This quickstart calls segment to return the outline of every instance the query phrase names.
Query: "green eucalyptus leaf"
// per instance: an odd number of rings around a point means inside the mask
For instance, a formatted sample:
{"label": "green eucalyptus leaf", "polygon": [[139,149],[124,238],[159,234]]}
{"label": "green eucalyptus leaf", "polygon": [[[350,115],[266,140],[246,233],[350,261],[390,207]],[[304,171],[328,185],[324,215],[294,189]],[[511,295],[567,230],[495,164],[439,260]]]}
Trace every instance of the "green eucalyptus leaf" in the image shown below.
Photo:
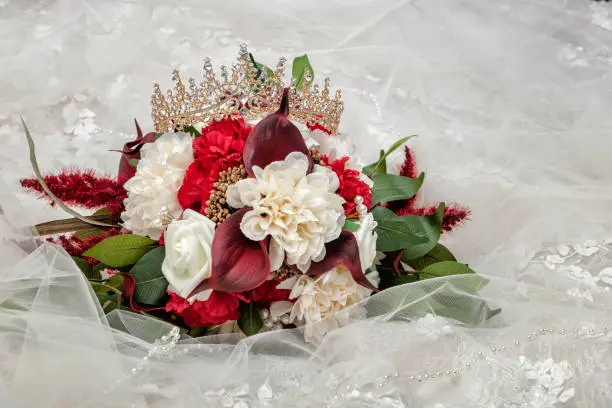
{"label": "green eucalyptus leaf", "polygon": [[428,266],[421,270],[419,274],[422,280],[427,279],[456,275],[469,274],[476,273],[466,265],[459,262],[453,261],[441,261]]}
{"label": "green eucalyptus leaf", "polygon": [[387,174],[376,174],[372,176],[373,183],[372,194],[372,205],[375,205],[379,203],[408,199],[414,197],[422,185],[424,178],[424,173],[421,173],[417,179],[397,175]]}
{"label": "green eucalyptus leaf", "polygon": [[258,333],[263,326],[263,322],[260,316],[260,312],[258,308],[252,303],[247,303],[241,302],[239,309],[241,315],[237,322],[239,327],[243,332],[246,336],[251,336]]}
{"label": "green eucalyptus leaf", "polygon": [[295,85],[297,90],[301,90],[303,88],[307,88],[313,82],[314,76],[314,72],[307,56],[308,55],[303,55],[294,59],[293,64],[292,71],[292,75],[295,80]]}
{"label": "green eucalyptus leaf", "polygon": [[359,228],[360,227],[359,223],[349,219],[346,219],[343,227],[344,229],[352,232],[356,232]]}
{"label": "green eucalyptus leaf", "polygon": [[417,271],[420,271],[429,266],[436,263],[444,261],[456,261],[456,259],[452,253],[443,245],[438,243],[434,248],[425,255],[421,257],[414,259],[407,259],[404,255],[401,260],[410,266]]}
{"label": "green eucalyptus leaf", "polygon": [[406,259],[414,259],[425,255],[435,247],[439,239],[441,231],[442,218],[444,210],[444,205],[442,202],[434,214],[423,216],[397,216],[390,210],[386,208],[378,206],[374,208],[372,212],[377,224],[376,231],[378,235],[377,246],[377,250],[385,253],[404,250],[404,255]]}
{"label": "green eucalyptus leaf", "polygon": [[114,236],[107,238],[83,253],[83,256],[91,257],[111,267],[120,267],[135,264],[141,257],[154,248],[157,242],[146,237],[130,234]]}
{"label": "green eucalyptus leaf", "polygon": [[367,166],[363,167],[363,173],[371,176],[375,174],[386,174],[387,168],[386,163],[386,159],[389,155],[416,135],[412,135],[403,138],[395,142],[387,151],[381,150],[380,155],[378,161]]}
{"label": "green eucalyptus leaf", "polygon": [[136,282],[134,295],[134,299],[140,303],[150,305],[159,305],[166,295],[166,290],[168,286],[168,282],[163,275],[161,267],[165,256],[165,247],[158,247],[145,254],[131,269],[129,273],[134,276]]}

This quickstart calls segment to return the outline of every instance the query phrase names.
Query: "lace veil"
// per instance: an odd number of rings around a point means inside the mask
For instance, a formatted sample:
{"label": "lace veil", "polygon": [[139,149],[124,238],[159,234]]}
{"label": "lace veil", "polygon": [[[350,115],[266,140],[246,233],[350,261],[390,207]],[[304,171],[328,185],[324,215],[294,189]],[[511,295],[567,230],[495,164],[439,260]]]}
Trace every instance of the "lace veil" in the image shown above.
{"label": "lace veil", "polygon": [[[611,224],[612,182],[611,55],[612,7],[580,0],[531,0],[487,2],[474,0],[394,1],[231,2],[221,3],[101,0],[94,3],[59,0],[28,5],[0,1],[0,49],[3,55],[19,54],[5,63],[0,78],[0,132],[7,141],[2,153],[2,241],[0,256],[0,404],[9,407],[315,407],[416,407],[439,408],[504,407],[606,407],[612,399],[609,317],[612,299],[608,289],[612,281]],[[16,194],[18,177],[30,174],[17,122],[20,111],[29,119],[41,152],[41,166],[86,165],[114,172],[118,157],[105,151],[120,145],[128,138],[129,115],[145,118],[150,83],[168,76],[167,63],[196,67],[204,54],[230,62],[241,39],[264,61],[303,52],[345,92],[346,108],[337,145],[346,145],[367,162],[399,135],[418,134],[412,143],[427,180],[423,202],[457,200],[473,209],[472,221],[446,238],[444,243],[481,275],[430,280],[393,288],[321,323],[329,334],[307,337],[302,329],[263,333],[246,339],[229,333],[192,340],[152,317],[119,310],[105,316],[88,284],[67,254],[36,237],[25,227],[53,213]]]}

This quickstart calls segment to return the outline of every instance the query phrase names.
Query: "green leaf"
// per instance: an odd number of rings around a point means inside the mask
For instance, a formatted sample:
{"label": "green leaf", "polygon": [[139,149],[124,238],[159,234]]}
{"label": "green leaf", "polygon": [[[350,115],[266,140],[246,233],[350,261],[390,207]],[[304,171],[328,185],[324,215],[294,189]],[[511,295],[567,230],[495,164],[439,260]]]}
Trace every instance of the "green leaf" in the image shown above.
{"label": "green leaf", "polygon": [[295,85],[297,90],[309,87],[313,81],[314,77],[314,73],[309,61],[307,55],[303,55],[294,59],[293,63],[292,72],[292,77],[296,79]]}
{"label": "green leaf", "polygon": [[274,77],[274,73],[271,69],[264,65],[256,61],[254,57],[250,52],[249,54],[249,58],[251,62],[258,70],[258,72],[255,78],[256,79],[263,79],[262,76],[266,78]]}
{"label": "green leaf", "polygon": [[420,275],[421,279],[428,279],[441,277],[454,275],[469,274],[474,274],[475,272],[466,265],[459,262],[453,261],[443,261],[432,264],[426,267],[420,271]]}
{"label": "green leaf", "polygon": [[401,260],[410,266],[417,271],[420,271],[425,268],[429,266],[438,262],[447,261],[456,261],[456,259],[452,253],[444,246],[438,243],[434,248],[425,255],[421,257],[414,259],[407,259],[403,255]]}
{"label": "green leaf", "polygon": [[199,326],[188,330],[188,335],[193,338],[202,337],[206,336],[209,332],[209,328],[203,326]]}
{"label": "green leaf", "polygon": [[349,219],[346,219],[343,227],[344,229],[352,232],[356,232],[359,228],[360,227],[359,223],[356,222]]}
{"label": "green leaf", "polygon": [[405,259],[415,259],[426,254],[434,248],[439,240],[441,229],[442,217],[444,210],[444,204],[441,202],[435,214],[424,216],[397,216],[390,210],[386,208],[378,206],[374,208],[372,212],[374,217],[378,224],[376,230],[378,235],[377,246],[377,250],[387,253],[404,249],[404,253]]}
{"label": "green leaf", "polygon": [[48,187],[40,171],[36,156],[34,141],[28,128],[22,116],[21,120],[28,144],[30,156],[30,161],[35,175],[42,189],[52,200],[55,204],[66,212],[89,225],[93,225],[107,227],[117,227],[117,225],[109,224],[93,220],[75,211],[58,198]]}
{"label": "green leaf", "polygon": [[188,125],[183,127],[183,131],[186,133],[190,134],[195,137],[199,137],[201,136],[201,132],[196,129],[193,125]]}
{"label": "green leaf", "polygon": [[141,257],[154,248],[156,241],[137,235],[127,234],[114,236],[107,238],[83,253],[83,256],[91,257],[111,267],[120,267],[135,264]]}
{"label": "green leaf", "polygon": [[386,158],[393,152],[412,138],[416,135],[412,135],[403,138],[395,142],[387,151],[381,150],[379,160],[376,162],[364,167],[362,173],[366,174],[371,176],[375,174],[386,174],[387,169],[386,164]]}
{"label": "green leaf", "polygon": [[105,269],[109,268],[109,266],[103,263],[99,263],[99,264],[93,266],[93,273],[94,273],[100,276],[101,279],[101,271]]}
{"label": "green leaf", "polygon": [[411,283],[418,281],[419,279],[417,274],[408,274],[398,275],[392,267],[384,267],[378,266],[376,268],[380,278],[379,289],[384,290],[392,287],[397,286],[404,284]]}
{"label": "green leaf", "polygon": [[132,167],[137,167],[140,160],[138,159],[129,159],[128,162]]}
{"label": "green leaf", "polygon": [[240,329],[248,336],[256,334],[260,331],[263,326],[263,322],[260,316],[260,312],[258,308],[252,303],[247,303],[241,302],[239,309],[241,315],[237,322]]}
{"label": "green leaf", "polygon": [[84,259],[79,257],[73,256],[72,258],[76,264],[81,270],[88,280],[98,280],[101,278],[99,272],[95,271],[92,265],[88,261]]}
{"label": "green leaf", "polygon": [[166,290],[168,286],[168,282],[163,275],[161,267],[165,256],[165,247],[158,247],[145,254],[132,268],[129,273],[135,277],[136,283],[134,295],[134,299],[140,303],[150,305],[159,305],[166,294]]}
{"label": "green leaf", "polygon": [[121,308],[122,297],[122,293],[119,289],[104,283],[90,282],[95,293],[101,305],[104,312],[108,313],[117,308]]}
{"label": "green leaf", "polygon": [[373,206],[379,203],[407,199],[414,197],[422,185],[424,178],[424,173],[421,173],[418,178],[414,179],[402,176],[389,174],[376,174],[372,176],[373,183],[372,194],[373,194],[372,203]]}
{"label": "green leaf", "polygon": [[385,151],[381,149],[379,155],[379,159],[375,162],[371,164],[366,166],[362,169],[362,173],[371,176],[375,174],[387,174],[387,169],[385,157]]}
{"label": "green leaf", "polygon": [[118,290],[122,288],[124,282],[124,278],[122,275],[118,274],[113,274],[106,283],[106,285],[112,288],[118,289]]}

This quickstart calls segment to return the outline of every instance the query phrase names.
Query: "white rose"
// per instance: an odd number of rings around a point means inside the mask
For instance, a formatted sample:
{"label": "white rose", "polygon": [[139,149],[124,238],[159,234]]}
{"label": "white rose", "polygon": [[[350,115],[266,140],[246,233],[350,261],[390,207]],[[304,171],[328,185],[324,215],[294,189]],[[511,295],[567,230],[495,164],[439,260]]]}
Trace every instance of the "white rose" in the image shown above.
{"label": "white rose", "polygon": [[183,219],[174,221],[169,225],[165,234],[165,258],[162,265],[162,271],[170,286],[170,290],[185,298],[204,280],[210,277],[212,264],[211,248],[216,224],[208,218],[188,208],[183,215]]}

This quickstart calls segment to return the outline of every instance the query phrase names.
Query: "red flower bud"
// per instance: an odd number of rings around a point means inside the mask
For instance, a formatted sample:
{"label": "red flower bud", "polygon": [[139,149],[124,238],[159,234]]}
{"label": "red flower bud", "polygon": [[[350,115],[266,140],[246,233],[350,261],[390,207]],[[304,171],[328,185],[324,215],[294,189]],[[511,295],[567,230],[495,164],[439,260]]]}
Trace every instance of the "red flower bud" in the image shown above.
{"label": "red flower bud", "polygon": [[289,153],[297,151],[305,154],[309,159],[309,171],[312,171],[313,165],[309,150],[299,129],[288,119],[289,109],[289,101],[288,90],[287,87],[284,91],[280,106],[277,112],[269,115],[257,124],[249,136],[246,142],[243,154],[243,161],[248,174],[253,176],[253,167],[257,166],[264,169],[271,162],[284,160]]}

